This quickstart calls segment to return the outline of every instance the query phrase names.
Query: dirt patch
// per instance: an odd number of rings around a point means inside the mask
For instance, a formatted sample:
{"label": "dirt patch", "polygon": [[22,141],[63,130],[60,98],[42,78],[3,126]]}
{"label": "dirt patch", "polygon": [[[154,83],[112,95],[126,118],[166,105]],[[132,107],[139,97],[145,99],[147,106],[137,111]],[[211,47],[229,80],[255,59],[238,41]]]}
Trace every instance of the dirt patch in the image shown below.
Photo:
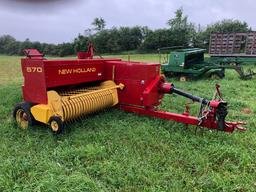
{"label": "dirt patch", "polygon": [[251,114],[252,112],[253,111],[249,108],[244,108],[242,111],[242,113],[247,114]]}

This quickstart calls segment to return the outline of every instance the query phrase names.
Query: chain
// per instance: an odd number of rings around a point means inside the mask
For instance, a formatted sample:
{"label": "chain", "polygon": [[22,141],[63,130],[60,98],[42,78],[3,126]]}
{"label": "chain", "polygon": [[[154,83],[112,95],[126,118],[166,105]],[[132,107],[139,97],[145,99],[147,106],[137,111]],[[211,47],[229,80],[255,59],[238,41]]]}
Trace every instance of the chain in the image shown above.
{"label": "chain", "polygon": [[[209,115],[210,110],[206,110],[206,109],[208,106],[208,104],[206,105],[203,104],[201,100],[200,110],[199,111],[198,117],[199,121],[198,125],[201,125],[203,121],[203,120],[207,119],[208,113]],[[208,111],[205,113],[203,112]]]}

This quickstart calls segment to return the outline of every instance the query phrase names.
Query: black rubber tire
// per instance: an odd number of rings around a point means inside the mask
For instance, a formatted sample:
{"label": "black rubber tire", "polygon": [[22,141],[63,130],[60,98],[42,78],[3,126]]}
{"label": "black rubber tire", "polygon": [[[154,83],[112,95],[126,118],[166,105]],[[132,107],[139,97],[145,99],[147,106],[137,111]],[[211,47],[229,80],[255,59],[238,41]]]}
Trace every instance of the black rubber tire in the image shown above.
{"label": "black rubber tire", "polygon": [[174,75],[174,73],[165,71],[165,72],[162,73],[166,76],[164,77],[173,77]]}
{"label": "black rubber tire", "polygon": [[221,70],[220,72],[219,70],[219,74],[221,79],[225,77],[225,71]]}
{"label": "black rubber tire", "polygon": [[223,79],[225,76],[225,72],[223,71],[214,71],[216,72],[212,72],[210,75],[210,77],[212,77],[216,75],[218,78]]}
{"label": "black rubber tire", "polygon": [[[49,123],[48,123],[51,130],[53,134],[59,134],[63,132],[64,130],[64,123],[61,119],[60,117],[56,116],[52,116],[49,121]],[[58,127],[56,131],[56,127],[54,131],[54,128],[51,126],[53,126],[52,124],[53,122],[57,124]]]}
{"label": "black rubber tire", "polygon": [[17,120],[16,117],[17,113],[19,110],[23,110],[25,112],[28,123],[28,126],[32,126],[35,125],[36,121],[31,113],[31,111],[30,110],[33,105],[32,103],[26,102],[22,102],[17,104],[16,105],[13,110],[13,114],[12,114],[14,119],[16,122],[17,124]]}

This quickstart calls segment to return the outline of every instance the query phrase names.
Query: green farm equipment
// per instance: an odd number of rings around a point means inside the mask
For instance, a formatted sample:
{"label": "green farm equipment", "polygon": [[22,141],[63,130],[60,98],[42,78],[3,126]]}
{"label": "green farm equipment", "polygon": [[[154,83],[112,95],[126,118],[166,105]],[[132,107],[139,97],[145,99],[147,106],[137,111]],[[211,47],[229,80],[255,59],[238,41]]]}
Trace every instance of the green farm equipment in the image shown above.
{"label": "green farm equipment", "polygon": [[231,64],[235,64],[252,63],[256,64],[256,32],[249,32],[245,33],[212,33],[210,37],[209,50],[209,55],[211,59],[211,61],[224,64],[226,63]]}
{"label": "green farm equipment", "polygon": [[[228,63],[218,62],[214,62],[214,60],[209,59],[205,59],[204,55],[205,51],[204,49],[196,48],[178,49],[176,48],[174,49],[166,47],[168,48],[163,48],[159,49],[159,57],[160,63],[163,63],[162,66],[163,73],[167,76],[179,76],[181,81],[185,81],[188,78],[198,78],[202,76],[206,76],[222,78],[225,76],[225,70],[230,69],[235,70],[239,74],[242,79],[250,79],[255,73],[251,70],[245,74],[243,69],[240,64],[232,65]],[[165,51],[166,55],[163,54]]]}

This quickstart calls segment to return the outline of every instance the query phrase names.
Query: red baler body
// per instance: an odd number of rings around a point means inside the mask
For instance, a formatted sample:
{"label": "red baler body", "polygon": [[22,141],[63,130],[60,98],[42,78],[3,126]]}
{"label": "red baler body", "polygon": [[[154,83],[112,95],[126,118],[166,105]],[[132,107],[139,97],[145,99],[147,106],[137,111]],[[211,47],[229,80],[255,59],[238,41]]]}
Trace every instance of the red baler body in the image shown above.
{"label": "red baler body", "polygon": [[125,62],[118,59],[88,59],[66,60],[58,60],[32,59],[26,58],[22,60],[22,70],[24,78],[23,93],[24,100],[27,102],[47,104],[47,91],[53,89],[64,86],[69,86],[105,80],[113,80],[117,83],[121,83],[125,84],[125,88],[123,91],[119,91],[119,102],[123,104],[141,105],[142,106],[159,105],[159,100],[162,94],[161,94],[155,89],[148,97],[143,94],[146,88],[151,82],[160,77],[160,64],[152,64],[137,62]]}

